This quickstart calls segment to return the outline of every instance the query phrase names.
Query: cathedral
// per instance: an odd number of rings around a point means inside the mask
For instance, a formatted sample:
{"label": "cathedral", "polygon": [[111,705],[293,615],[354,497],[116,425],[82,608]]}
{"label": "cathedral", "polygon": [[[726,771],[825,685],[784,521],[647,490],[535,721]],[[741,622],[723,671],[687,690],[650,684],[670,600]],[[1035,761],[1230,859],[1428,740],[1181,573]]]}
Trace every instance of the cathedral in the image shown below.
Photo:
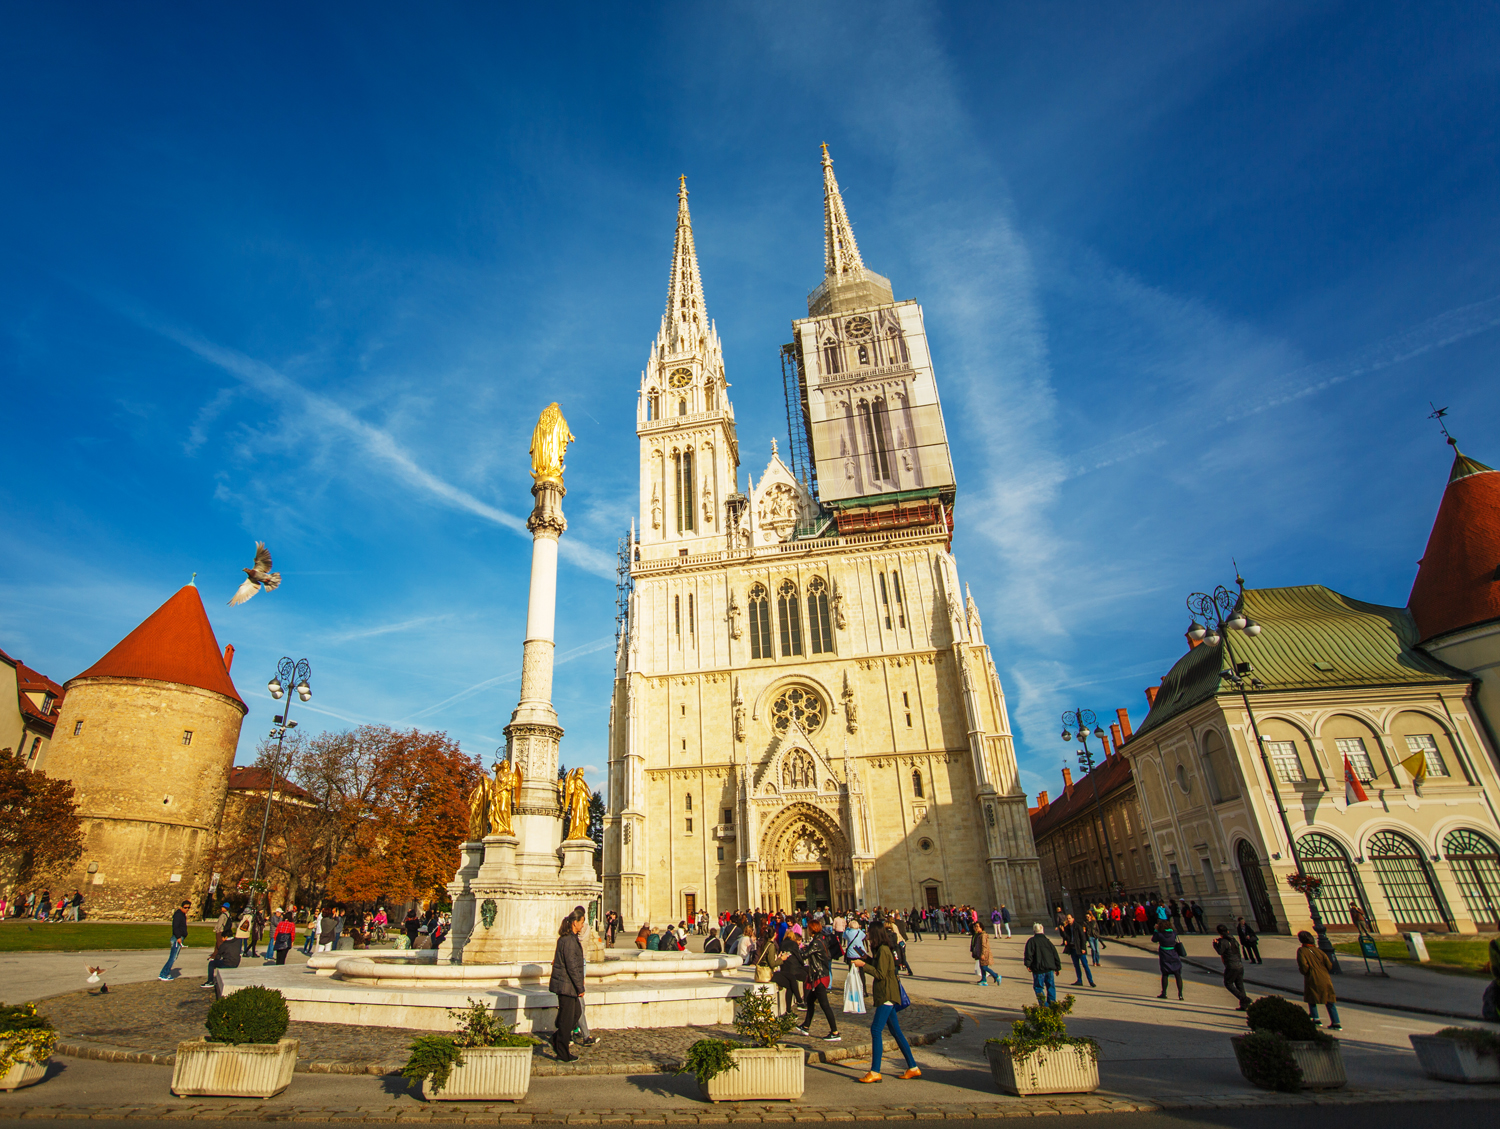
{"label": "cathedral", "polygon": [[782,351],[789,443],[740,485],[740,452],[720,341],[705,305],[685,187],[681,185],[666,308],[638,389],[639,528],[626,543],[628,576],[610,717],[603,898],[631,927],[736,909],[776,910],[1006,904],[1018,920],[1045,920],[1042,887],[1001,686],[976,607],[951,556],[956,482],[920,305],[895,299],[889,280],[864,267],[825,146],[825,275]]}

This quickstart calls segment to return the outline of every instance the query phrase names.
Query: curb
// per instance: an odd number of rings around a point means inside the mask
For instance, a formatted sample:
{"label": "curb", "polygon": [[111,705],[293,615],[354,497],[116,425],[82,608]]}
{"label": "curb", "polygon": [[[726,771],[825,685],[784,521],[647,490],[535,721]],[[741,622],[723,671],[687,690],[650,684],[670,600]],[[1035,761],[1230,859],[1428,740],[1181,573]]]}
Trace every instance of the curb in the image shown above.
{"label": "curb", "polygon": [[[673,1073],[682,1065],[678,1059],[606,1063],[561,1063],[543,1058],[533,1059],[532,1077],[541,1077]],[[175,1066],[175,1052],[131,1050],[102,1043],[59,1042],[53,1052],[66,1057],[104,1061],[164,1066]],[[403,1064],[398,1062],[312,1062],[298,1060],[295,1073],[362,1075],[391,1075],[400,1073]],[[956,1009],[945,1005],[941,1006],[943,1023],[938,1029],[909,1035],[908,1040],[912,1046],[930,1045],[959,1032],[964,1019]],[[869,1048],[862,1046],[807,1049],[807,1062],[830,1064],[870,1055]]]}
{"label": "curb", "polygon": [[[799,1103],[735,1103],[729,1106],[698,1105],[657,1110],[529,1110],[512,1103],[463,1103],[466,1108],[454,1108],[448,1103],[413,1103],[383,1108],[363,1107],[358,1109],[261,1103],[250,1105],[243,1099],[184,1099],[168,1104],[119,1108],[99,1105],[75,1106],[0,1105],[0,1121],[27,1119],[196,1120],[222,1124],[270,1121],[323,1122],[430,1122],[477,1121],[504,1124],[695,1124],[880,1121],[975,1120],[1056,1115],[1062,1116],[1218,1109],[1424,1103],[1433,1096],[1408,1090],[1342,1090],[1287,1094],[1267,1092],[1143,1098],[1099,1090],[1092,1094],[1003,1099],[964,1103],[933,1103],[871,1108],[818,1110]],[[1447,1101],[1492,1100],[1483,1087],[1456,1086],[1440,1095]]]}
{"label": "curb", "polygon": [[[1468,1021],[1484,1021],[1480,1014],[1466,1014],[1412,1005],[1401,1005],[1362,999],[1337,993],[1338,1002],[1390,1011],[1429,1015],[1442,1018],[1458,1019]],[[1285,986],[1251,978],[1248,974],[1244,979],[1245,984],[1270,989],[1278,993],[1296,990]],[[1212,975],[1222,975],[1222,967],[1214,967],[1191,957],[1183,956],[1183,962]],[[1154,954],[1155,950],[1124,938],[1109,939],[1141,951]]]}

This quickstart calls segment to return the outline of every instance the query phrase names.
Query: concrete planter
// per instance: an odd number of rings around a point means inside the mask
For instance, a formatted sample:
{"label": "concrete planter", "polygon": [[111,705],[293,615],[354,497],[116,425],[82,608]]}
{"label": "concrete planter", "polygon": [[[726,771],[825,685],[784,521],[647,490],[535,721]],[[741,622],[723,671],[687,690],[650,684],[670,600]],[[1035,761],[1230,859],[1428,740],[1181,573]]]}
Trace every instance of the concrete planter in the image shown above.
{"label": "concrete planter", "polygon": [[531,1046],[514,1047],[463,1048],[463,1064],[453,1068],[441,1091],[433,1091],[430,1078],[422,1081],[422,1094],[426,1101],[521,1101],[529,1091],[533,1053]]}
{"label": "concrete planter", "polygon": [[0,1091],[11,1091],[38,1083],[45,1077],[50,1060],[50,1055],[38,1063],[19,1059],[0,1079]]}
{"label": "concrete planter", "polygon": [[1500,1083],[1500,1058],[1479,1054],[1470,1046],[1457,1040],[1434,1035],[1411,1034],[1409,1038],[1423,1071],[1431,1078],[1460,1083]]}
{"label": "concrete planter", "polygon": [[738,1069],[727,1070],[709,1080],[703,1091],[710,1102],[749,1100],[798,1100],[803,1095],[805,1083],[805,1054],[801,1048],[793,1046],[777,1046],[766,1048],[735,1048],[730,1053]]}
{"label": "concrete planter", "polygon": [[1001,1091],[1018,1095],[1091,1092],[1099,1088],[1100,1082],[1097,1061],[1087,1048],[1070,1046],[1053,1050],[1041,1049],[1028,1055],[1017,1065],[1009,1049],[997,1043],[986,1043],[985,1048],[995,1084]]}
{"label": "concrete planter", "polygon": [[[1347,1083],[1339,1041],[1335,1039],[1328,1044],[1312,1041],[1301,1041],[1289,1040],[1288,1044],[1292,1057],[1302,1071],[1304,1089],[1317,1090],[1343,1088]],[[1242,1074],[1249,1080],[1242,1054],[1242,1044],[1246,1036],[1231,1036],[1231,1043]]]}
{"label": "concrete planter", "polygon": [[275,1044],[235,1044],[215,1043],[202,1039],[178,1043],[171,1088],[177,1096],[222,1096],[268,1098],[284,1091],[292,1079],[300,1044],[298,1039],[283,1038]]}

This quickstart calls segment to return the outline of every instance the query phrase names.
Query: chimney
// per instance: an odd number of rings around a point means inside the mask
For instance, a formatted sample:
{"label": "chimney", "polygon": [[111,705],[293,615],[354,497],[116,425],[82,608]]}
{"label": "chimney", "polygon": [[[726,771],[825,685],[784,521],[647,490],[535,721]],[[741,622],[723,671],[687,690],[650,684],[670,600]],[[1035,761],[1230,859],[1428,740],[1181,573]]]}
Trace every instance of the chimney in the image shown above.
{"label": "chimney", "polygon": [[1188,643],[1190,651],[1202,644],[1203,640],[1199,639],[1194,639],[1189,633],[1185,633],[1185,637]]}
{"label": "chimney", "polygon": [[1121,733],[1121,726],[1117,723],[1112,723],[1110,728],[1113,735],[1116,752],[1118,752],[1120,745],[1124,743]]}
{"label": "chimney", "polygon": [[[1113,755],[1114,751],[1111,746],[1110,738],[1108,736],[1101,738],[1104,754],[1106,759]],[[1112,725],[1110,730],[1115,731],[1115,727]]]}
{"label": "chimney", "polygon": [[1074,786],[1071,771],[1069,767],[1065,766],[1062,769],[1062,775],[1064,783],[1064,791],[1065,795],[1070,797]]}
{"label": "chimney", "polygon": [[1038,809],[1045,809],[1049,804],[1049,793],[1044,790],[1038,793],[1037,802]]}
{"label": "chimney", "polygon": [[1119,728],[1120,732],[1123,737],[1123,741],[1117,737],[1117,745],[1130,740],[1133,732],[1127,709],[1122,707],[1116,710]]}
{"label": "chimney", "polygon": [[1145,692],[1148,702],[1148,711],[1154,705],[1159,689],[1158,685],[1145,688]]}
{"label": "chimney", "polygon": [[232,644],[226,644],[224,651],[224,665],[227,673],[231,670],[235,649]]}

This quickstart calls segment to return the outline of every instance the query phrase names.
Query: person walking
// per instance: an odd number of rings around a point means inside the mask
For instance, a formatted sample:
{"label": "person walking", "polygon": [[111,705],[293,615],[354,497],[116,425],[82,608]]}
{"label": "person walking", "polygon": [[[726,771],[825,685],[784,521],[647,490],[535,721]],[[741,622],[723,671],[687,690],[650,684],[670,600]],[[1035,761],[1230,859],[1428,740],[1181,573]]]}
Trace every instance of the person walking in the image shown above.
{"label": "person walking", "polygon": [[1136,901],[1133,911],[1133,935],[1140,936],[1145,934],[1149,927],[1147,910],[1144,904]]}
{"label": "person walking", "polygon": [[1220,923],[1216,928],[1218,936],[1213,943],[1214,950],[1220,955],[1223,966],[1223,980],[1225,988],[1238,999],[1237,1010],[1243,1011],[1248,1009],[1250,1001],[1244,990],[1244,973],[1243,962],[1239,944],[1235,937],[1231,936],[1228,925]]}
{"label": "person walking", "polygon": [[1236,933],[1244,954],[1250,958],[1252,962],[1258,965],[1263,963],[1258,946],[1258,934],[1248,925],[1243,917],[1238,917],[1236,927]]}
{"label": "person walking", "polygon": [[331,907],[325,907],[319,919],[317,927],[317,941],[316,952],[321,953],[330,951],[335,946],[335,920]]}
{"label": "person walking", "polygon": [[1206,919],[1206,914],[1202,905],[1194,900],[1192,904],[1193,917],[1196,924],[1197,932],[1202,934],[1207,932]]}
{"label": "person walking", "polygon": [[1314,935],[1306,930],[1298,933],[1297,965],[1304,979],[1303,997],[1314,1024],[1321,1027],[1318,1011],[1318,1004],[1325,1004],[1328,1008],[1331,1030],[1341,1030],[1331,974],[1332,965],[1329,957],[1317,947]]}
{"label": "person walking", "polygon": [[877,1083],[883,1080],[881,1073],[884,1034],[889,1031],[895,1039],[904,1057],[908,1069],[897,1077],[916,1080],[921,1074],[900,1024],[898,1013],[903,1004],[892,934],[883,923],[877,922],[870,927],[867,936],[869,947],[873,949],[873,958],[853,960],[854,965],[867,972],[871,978],[871,996],[874,1007],[871,1025],[872,1049],[870,1070],[857,1081],[861,1083]]}
{"label": "person walking", "polygon": [[1023,952],[1023,965],[1033,974],[1033,987],[1038,1006],[1056,1004],[1055,974],[1062,969],[1061,960],[1055,947],[1046,935],[1043,924],[1038,922],[1033,924],[1033,935],[1027,942]]}
{"label": "person walking", "polygon": [[308,956],[312,955],[315,950],[318,932],[317,921],[315,917],[307,923],[308,925],[307,933],[301,950],[304,955]]}
{"label": "person walking", "polygon": [[822,921],[814,919],[809,926],[809,934],[799,953],[804,969],[803,973],[806,1014],[796,1033],[806,1036],[811,1034],[810,1028],[815,1004],[820,1007],[829,1024],[829,1033],[823,1039],[828,1042],[841,1041],[836,1018],[828,999],[828,990],[831,986],[831,969],[832,957],[828,948]]}
{"label": "person walking", "polygon": [[241,943],[241,955],[252,955],[252,939],[254,928],[252,910],[247,906],[240,916],[234,931],[235,939]]}
{"label": "person walking", "polygon": [[1172,927],[1174,932],[1180,935],[1182,928],[1182,908],[1174,897],[1169,900],[1169,910],[1172,921]]}
{"label": "person walking", "polygon": [[992,956],[989,934],[975,921],[972,930],[970,949],[971,956],[975,959],[979,978],[978,985],[983,987],[987,982],[987,977],[992,979],[997,987],[1003,978],[990,967]]}
{"label": "person walking", "polygon": [[893,914],[887,924],[889,929],[895,940],[894,950],[898,965],[898,969],[911,976],[916,976],[909,962],[907,942],[901,927],[900,914]]}
{"label": "person walking", "polygon": [[1100,952],[1101,946],[1099,922],[1099,917],[1093,910],[1086,915],[1084,925],[1089,945],[1091,958],[1093,966],[1098,967],[1100,963]]}
{"label": "person walking", "polygon": [[998,907],[993,907],[990,916],[991,925],[996,939],[1000,938],[1002,934],[1002,917],[999,911]]}
{"label": "person walking", "polygon": [[1075,986],[1081,986],[1086,975],[1090,988],[1095,986],[1089,964],[1087,931],[1081,922],[1077,921],[1071,913],[1065,916],[1063,931],[1064,952],[1070,955],[1075,969]]}
{"label": "person walking", "polygon": [[1002,904],[1000,908],[1002,927],[1004,936],[1008,938],[1012,936],[1011,925],[1011,914],[1006,905]]}
{"label": "person walking", "polygon": [[277,965],[284,965],[288,954],[294,944],[295,928],[290,909],[284,911],[276,925],[271,944]]}
{"label": "person walking", "polygon": [[172,915],[172,933],[168,958],[159,975],[159,980],[170,981],[175,978],[173,966],[182,948],[186,943],[188,934],[187,912],[191,905],[191,900],[183,900]]}
{"label": "person walking", "polygon": [[1163,927],[1152,934],[1152,942],[1158,944],[1158,954],[1161,977],[1161,992],[1157,998],[1165,1000],[1169,979],[1175,977],[1178,999],[1183,1000],[1182,958],[1184,954],[1184,949],[1174,929]]}
{"label": "person walking", "polygon": [[584,921],[570,912],[561,922],[547,989],[558,998],[557,1017],[552,1042],[554,1052],[559,1060],[566,1062],[578,1058],[568,1049],[581,1012],[581,998],[585,993],[585,968],[582,947],[578,937],[584,926]]}

